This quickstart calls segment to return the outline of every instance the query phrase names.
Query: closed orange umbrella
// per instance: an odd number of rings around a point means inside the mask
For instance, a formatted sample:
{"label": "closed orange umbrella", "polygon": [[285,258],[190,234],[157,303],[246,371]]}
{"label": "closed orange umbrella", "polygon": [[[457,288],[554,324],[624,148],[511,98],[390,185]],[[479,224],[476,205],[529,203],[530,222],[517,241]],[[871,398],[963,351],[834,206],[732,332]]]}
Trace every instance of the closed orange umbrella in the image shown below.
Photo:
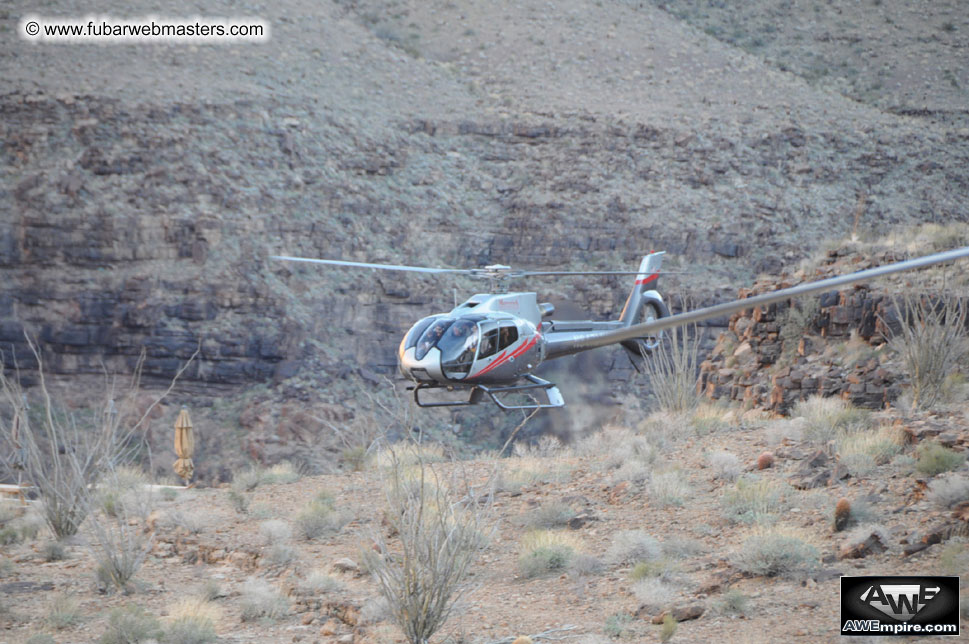
{"label": "closed orange umbrella", "polygon": [[174,447],[178,458],[173,466],[175,473],[187,483],[192,477],[194,473],[194,465],[192,459],[195,443],[192,423],[187,408],[182,408],[175,424],[175,438]]}

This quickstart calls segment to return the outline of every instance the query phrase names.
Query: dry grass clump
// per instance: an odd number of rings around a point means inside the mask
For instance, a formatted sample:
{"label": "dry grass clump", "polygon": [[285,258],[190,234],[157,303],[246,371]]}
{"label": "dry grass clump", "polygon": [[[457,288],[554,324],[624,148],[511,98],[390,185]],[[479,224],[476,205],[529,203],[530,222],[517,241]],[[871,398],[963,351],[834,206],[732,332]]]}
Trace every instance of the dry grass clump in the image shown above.
{"label": "dry grass clump", "polygon": [[571,534],[559,531],[539,530],[528,532],[522,537],[519,547],[519,570],[524,577],[531,578],[546,574],[565,571],[571,564],[579,545],[578,539]]}
{"label": "dry grass clump", "polygon": [[444,446],[438,443],[403,441],[398,443],[394,443],[376,451],[371,458],[371,464],[376,467],[382,469],[398,467],[403,468],[411,468],[422,463],[426,464],[448,461],[448,456]]}
{"label": "dry grass clump", "polygon": [[267,620],[271,621],[287,615],[290,609],[288,599],[276,588],[264,580],[250,577],[243,585],[240,601],[241,607],[241,616],[243,621]]}
{"label": "dry grass clump", "polygon": [[697,388],[700,336],[695,325],[690,325],[683,327],[675,327],[665,332],[663,342],[643,362],[648,378],[652,394],[661,410],[668,413],[679,414],[687,414],[696,409],[702,400]]}
{"label": "dry grass clump", "polygon": [[704,436],[716,431],[722,430],[731,426],[732,411],[728,408],[721,405],[717,405],[705,403],[701,404],[688,415],[688,424],[694,431],[697,436]]}
{"label": "dry grass clump", "polygon": [[532,457],[513,457],[504,460],[499,474],[495,483],[495,490],[511,494],[519,494],[523,488],[542,482],[562,482],[568,480],[573,469],[569,464],[557,462],[552,460]]}
{"label": "dry grass clump", "polygon": [[78,623],[81,619],[80,601],[74,596],[66,594],[59,594],[52,599],[48,607],[45,620],[48,625],[53,628],[59,630],[72,626]]}
{"label": "dry grass clump", "polygon": [[734,486],[723,491],[720,500],[724,517],[736,522],[747,523],[770,521],[780,512],[784,509],[783,497],[788,489],[786,485],[766,478],[756,478],[750,477],[738,479]]}
{"label": "dry grass clump", "polygon": [[949,508],[961,502],[969,500],[969,478],[954,475],[940,478],[933,480],[929,486],[928,498],[941,507],[945,509]]}
{"label": "dry grass clump", "polygon": [[[112,588],[125,592],[131,580],[141,567],[153,547],[154,533],[145,531],[147,519],[153,508],[155,499],[151,489],[144,486],[135,486],[119,496],[110,513],[103,509],[99,511],[90,511],[87,525],[91,535],[92,550],[97,562],[96,575],[99,586],[103,589]],[[112,472],[104,476],[104,486],[111,490],[120,487]]]}
{"label": "dry grass clump", "polygon": [[286,461],[273,465],[262,472],[261,479],[261,484],[287,484],[295,482],[301,478],[301,474],[296,466]]}
{"label": "dry grass clump", "polygon": [[276,519],[261,522],[259,526],[260,533],[267,545],[270,545],[287,541],[292,537],[292,528],[287,522]]}
{"label": "dry grass clump", "polygon": [[852,431],[848,429],[839,430],[836,439],[836,445],[839,461],[845,465],[852,476],[859,477],[865,476],[874,470],[876,466],[887,464],[896,455],[901,452],[904,440],[900,431],[890,426],[885,426],[877,430],[866,430]]}
{"label": "dry grass clump", "polygon": [[845,401],[838,398],[828,398],[820,396],[812,396],[806,400],[797,402],[792,411],[792,416],[805,418],[804,437],[812,442],[823,443],[833,439],[839,431],[862,427],[867,422],[868,412],[857,408]]}
{"label": "dry grass clump", "polygon": [[564,447],[562,441],[556,436],[549,434],[543,434],[535,443],[515,442],[512,449],[512,453],[517,457],[548,458],[558,456],[563,452]]}
{"label": "dry grass clump", "polygon": [[147,641],[160,641],[163,637],[164,633],[157,619],[144,611],[144,609],[136,605],[127,605],[122,607],[114,608],[109,612],[107,630],[98,640],[98,644],[137,644]]}
{"label": "dry grass clump", "polygon": [[731,563],[742,571],[756,575],[769,576],[794,577],[812,570],[817,566],[820,554],[817,548],[806,541],[797,532],[787,529],[774,527],[755,531],[732,556]]}
{"label": "dry grass clump", "polygon": [[632,587],[633,592],[639,602],[657,605],[664,608],[668,607],[676,597],[676,591],[672,584],[657,577],[647,577],[635,582]]}
{"label": "dry grass clump", "polygon": [[169,617],[165,626],[165,637],[163,641],[181,644],[204,644],[217,640],[216,625],[221,615],[217,606],[210,602],[199,598],[187,598],[176,603],[169,610]]}
{"label": "dry grass clump", "polygon": [[299,591],[305,594],[324,594],[340,592],[344,589],[344,584],[340,581],[319,570],[315,570],[299,583]]}
{"label": "dry grass clump", "polygon": [[686,475],[680,468],[673,468],[663,471],[653,473],[649,485],[650,494],[652,499],[665,506],[682,506],[692,491]]}
{"label": "dry grass clump", "polygon": [[336,510],[333,497],[328,492],[322,491],[295,517],[294,522],[296,532],[301,539],[311,540],[338,533],[350,520],[348,513]]}
{"label": "dry grass clump", "polygon": [[707,461],[714,472],[714,478],[731,482],[736,480],[739,477],[743,470],[738,457],[734,454],[730,452],[721,450],[707,454]]}
{"label": "dry grass clump", "polygon": [[956,469],[962,465],[965,460],[964,454],[957,452],[938,443],[930,442],[922,442],[917,449],[917,460],[916,469],[920,472],[932,476]]}
{"label": "dry grass clump", "polygon": [[629,530],[619,532],[615,535],[606,555],[606,560],[612,565],[631,565],[641,562],[658,560],[662,555],[662,548],[657,539],[640,530]]}
{"label": "dry grass clump", "polygon": [[561,502],[551,502],[553,503],[544,504],[533,510],[529,511],[524,519],[523,523],[525,527],[539,529],[557,528],[566,526],[572,518],[576,516],[576,512],[566,504]]}
{"label": "dry grass clump", "polygon": [[745,615],[749,609],[749,598],[740,591],[736,589],[728,589],[722,596],[716,606],[719,612],[728,615]]}

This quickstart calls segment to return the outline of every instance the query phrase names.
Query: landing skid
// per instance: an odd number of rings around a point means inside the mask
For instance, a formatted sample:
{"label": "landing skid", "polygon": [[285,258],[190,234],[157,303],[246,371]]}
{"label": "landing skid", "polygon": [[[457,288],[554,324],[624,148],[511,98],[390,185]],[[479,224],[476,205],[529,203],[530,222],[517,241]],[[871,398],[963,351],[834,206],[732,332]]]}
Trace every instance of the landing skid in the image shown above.
{"label": "landing skid", "polygon": [[[557,387],[553,383],[529,374],[523,377],[530,382],[526,384],[505,386],[482,385],[456,386],[437,384],[421,383],[413,387],[415,403],[420,407],[434,407],[467,406],[477,404],[483,401],[486,394],[499,408],[506,410],[527,410],[563,407],[565,403]],[[433,390],[440,389],[451,391],[458,389],[469,390],[468,400],[442,401],[422,401],[419,393],[423,390]],[[543,390],[547,402],[543,403],[536,401],[531,404],[514,405],[505,403],[500,397],[506,394],[524,392],[534,390]]]}

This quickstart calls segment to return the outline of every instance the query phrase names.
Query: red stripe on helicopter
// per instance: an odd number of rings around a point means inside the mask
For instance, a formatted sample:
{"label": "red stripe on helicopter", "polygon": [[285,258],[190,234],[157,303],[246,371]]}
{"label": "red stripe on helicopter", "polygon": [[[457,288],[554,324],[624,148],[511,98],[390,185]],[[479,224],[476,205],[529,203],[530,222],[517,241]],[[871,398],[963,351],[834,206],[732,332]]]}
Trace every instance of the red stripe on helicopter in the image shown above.
{"label": "red stripe on helicopter", "polygon": [[635,283],[637,285],[642,285],[647,284],[658,279],[659,273],[654,273],[647,277],[641,279],[637,279]]}
{"label": "red stripe on helicopter", "polygon": [[523,354],[536,344],[540,336],[536,333],[529,341],[510,353],[505,353],[501,354],[490,364],[477,373],[469,377],[473,378],[481,376],[506,362],[511,358],[515,358]]}

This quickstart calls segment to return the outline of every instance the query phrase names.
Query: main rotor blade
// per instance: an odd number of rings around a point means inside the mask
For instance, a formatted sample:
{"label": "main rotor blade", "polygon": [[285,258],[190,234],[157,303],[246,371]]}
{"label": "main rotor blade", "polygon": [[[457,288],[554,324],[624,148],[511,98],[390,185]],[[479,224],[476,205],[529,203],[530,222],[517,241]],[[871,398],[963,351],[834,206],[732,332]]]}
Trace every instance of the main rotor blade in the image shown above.
{"label": "main rotor blade", "polygon": [[275,255],[270,257],[277,260],[301,262],[364,268],[427,273],[438,274],[468,274],[472,271],[465,269],[454,269],[423,267],[383,264],[367,263],[338,260],[319,259],[287,256],[277,256]]}
{"label": "main rotor blade", "polygon": [[665,329],[695,323],[795,297],[819,293],[844,285],[868,280],[886,275],[925,267],[962,258],[969,258],[969,247],[962,248],[894,263],[849,274],[806,283],[784,289],[674,315],[651,322],[643,323],[617,330],[599,334],[590,331],[589,337],[572,340],[569,353],[601,347],[620,342],[654,334]]}
{"label": "main rotor blade", "polygon": [[[525,276],[567,276],[590,275],[636,276],[642,273],[639,271],[523,271],[514,273],[514,277]],[[667,274],[690,274],[686,271],[654,271],[649,273],[662,275]]]}

